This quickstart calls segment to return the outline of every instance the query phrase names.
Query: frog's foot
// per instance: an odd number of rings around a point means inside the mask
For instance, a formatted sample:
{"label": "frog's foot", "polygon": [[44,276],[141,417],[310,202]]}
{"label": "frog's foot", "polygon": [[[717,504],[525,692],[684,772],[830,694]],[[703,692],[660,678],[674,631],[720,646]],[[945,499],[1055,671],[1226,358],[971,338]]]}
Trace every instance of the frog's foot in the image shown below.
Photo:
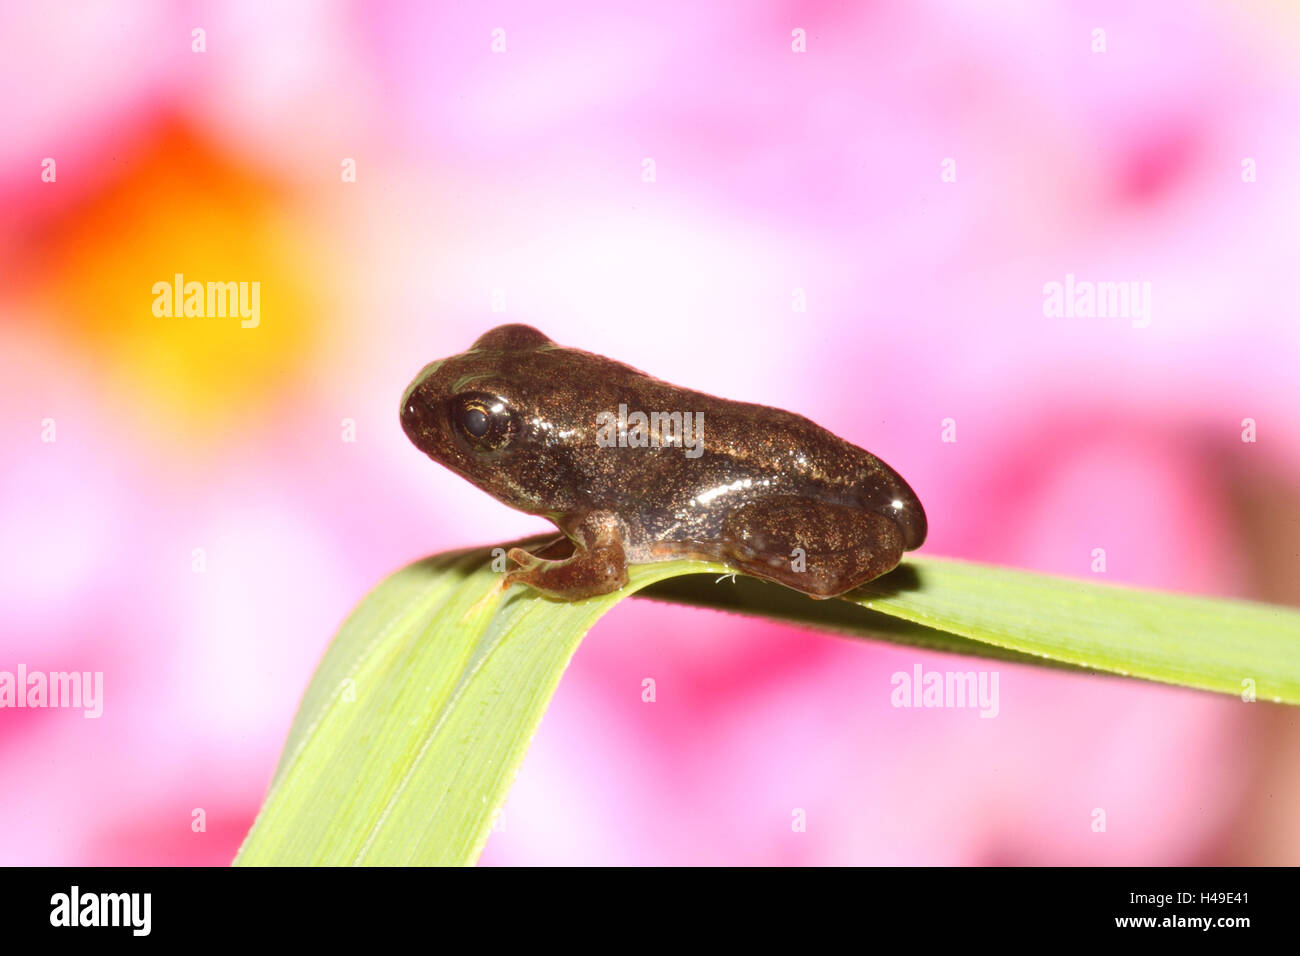
{"label": "frog's foot", "polygon": [[[519,548],[510,549],[506,556],[518,564],[525,565],[529,563],[546,564],[545,558],[563,558],[573,553],[573,544],[567,537],[561,535],[556,538],[539,545],[533,554]],[[466,621],[483,611],[502,596],[511,583],[509,573],[503,575],[463,614],[462,621]]]}
{"label": "frog's foot", "polygon": [[[506,573],[504,587],[522,583],[555,598],[574,601],[614,591],[626,585],[628,578],[625,554],[621,539],[612,523],[588,522],[579,530],[580,540],[574,542],[571,556],[558,560],[547,559],[517,548],[511,549],[506,556],[521,567]],[[548,546],[544,551],[549,552],[553,549]]]}

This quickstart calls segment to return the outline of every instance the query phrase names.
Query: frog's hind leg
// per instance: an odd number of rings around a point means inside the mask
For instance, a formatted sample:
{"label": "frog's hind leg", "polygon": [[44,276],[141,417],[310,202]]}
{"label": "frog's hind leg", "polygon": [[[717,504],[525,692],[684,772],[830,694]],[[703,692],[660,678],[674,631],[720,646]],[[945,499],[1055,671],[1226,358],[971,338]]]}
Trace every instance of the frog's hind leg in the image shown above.
{"label": "frog's hind leg", "polygon": [[902,557],[904,542],[900,527],[886,516],[854,506],[819,503],[792,496],[777,496],[748,502],[731,513],[724,522],[719,546],[723,558],[753,576],[779,583],[819,599],[838,596],[893,569]]}

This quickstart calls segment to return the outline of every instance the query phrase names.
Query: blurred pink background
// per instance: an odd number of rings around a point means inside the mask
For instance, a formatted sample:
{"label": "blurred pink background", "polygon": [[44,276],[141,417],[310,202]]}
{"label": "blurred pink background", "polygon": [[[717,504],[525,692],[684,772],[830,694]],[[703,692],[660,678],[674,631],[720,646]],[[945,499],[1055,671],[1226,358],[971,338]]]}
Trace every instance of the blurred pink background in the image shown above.
{"label": "blurred pink background", "polygon": [[[0,864],[226,864],[255,816],[302,690],[343,615],[385,574],[426,554],[546,530],[419,455],[397,426],[401,390],[426,361],[461,351],[489,326],[516,320],[679,384],[801,412],[895,465],[925,501],[932,530],[924,552],[1148,587],[1300,604],[1300,272],[1295,267],[1300,229],[1300,13],[1285,3],[959,3],[592,3],[87,3],[1,6],[0,218],[0,670],[102,670],[104,712],[0,709]],[[650,864],[1152,864],[1300,862],[1300,730],[1294,710],[1142,683],[955,658],[639,601],[622,603],[583,643],[541,727],[482,862]],[[891,673],[925,669],[999,671],[1000,714],[892,708]],[[154,317],[151,285],[173,277],[261,282],[261,321]],[[1044,284],[1083,279],[1151,282],[1151,320],[1044,316]],[[643,678],[657,680],[657,703],[641,702]],[[806,810],[807,832],[792,832],[792,809]]]}

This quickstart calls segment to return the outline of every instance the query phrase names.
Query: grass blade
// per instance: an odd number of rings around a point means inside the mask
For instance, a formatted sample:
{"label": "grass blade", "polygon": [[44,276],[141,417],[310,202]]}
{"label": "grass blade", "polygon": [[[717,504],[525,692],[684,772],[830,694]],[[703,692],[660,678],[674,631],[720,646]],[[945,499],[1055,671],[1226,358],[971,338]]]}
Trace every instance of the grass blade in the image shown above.
{"label": "grass blade", "polygon": [[1002,660],[1100,671],[1238,695],[1249,679],[1258,699],[1300,704],[1300,611],[1267,605],[1142,591],[955,561],[918,557],[841,601],[814,601],[790,590],[741,576],[719,580],[727,568],[697,561],[635,567],[625,591],[576,603],[551,601],[519,587],[501,594],[488,549],[432,557],[394,573],[366,597],[343,625],[307,688],[266,801],[235,862],[241,865],[330,865],[471,864],[476,860],[550,698],[582,637],[618,600],[644,589],[643,596],[786,620],[839,633]]}

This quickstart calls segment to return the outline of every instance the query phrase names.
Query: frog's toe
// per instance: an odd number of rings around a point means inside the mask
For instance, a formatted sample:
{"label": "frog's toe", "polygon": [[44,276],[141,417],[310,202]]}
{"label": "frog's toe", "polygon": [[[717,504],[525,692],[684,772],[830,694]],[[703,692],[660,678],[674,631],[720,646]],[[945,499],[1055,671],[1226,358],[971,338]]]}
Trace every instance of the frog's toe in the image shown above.
{"label": "frog's toe", "polygon": [[[507,553],[507,558],[519,565],[522,570],[529,571],[538,568],[547,563],[544,559],[540,558],[521,548],[511,548]],[[516,574],[519,572],[510,572],[510,574]]]}

